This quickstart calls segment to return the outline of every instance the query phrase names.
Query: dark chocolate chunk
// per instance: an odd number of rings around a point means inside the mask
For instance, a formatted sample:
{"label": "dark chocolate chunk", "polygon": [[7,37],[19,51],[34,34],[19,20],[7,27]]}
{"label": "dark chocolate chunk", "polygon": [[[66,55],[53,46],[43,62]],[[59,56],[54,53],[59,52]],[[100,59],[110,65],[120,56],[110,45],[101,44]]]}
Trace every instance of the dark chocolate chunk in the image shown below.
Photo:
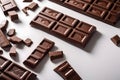
{"label": "dark chocolate chunk", "polygon": [[24,41],[20,38],[16,36],[13,36],[9,38],[9,41],[15,44],[18,44],[23,42]]}
{"label": "dark chocolate chunk", "polygon": [[0,0],[1,4],[1,5],[2,10],[6,16],[8,13],[8,11],[14,10],[17,11],[19,10],[17,6],[15,1],[13,0]]}
{"label": "dark chocolate chunk", "polygon": [[[92,36],[96,31],[96,27],[87,23],[80,21],[74,18],[67,15],[65,15],[59,12],[46,7],[30,22],[30,25],[36,28],[38,28],[45,31],[58,37],[76,46],[81,47],[85,47],[85,46],[88,42]],[[103,15],[102,12],[101,14]]]}
{"label": "dark chocolate chunk", "polygon": [[60,59],[58,58],[63,58],[63,51],[52,51],[54,52],[49,52],[49,56],[51,60]]}
{"label": "dark chocolate chunk", "polygon": [[3,73],[1,74],[0,75],[0,80],[15,80],[13,79],[7,75]]}
{"label": "dark chocolate chunk", "polygon": [[0,28],[2,31],[6,31],[7,25],[8,27],[8,20],[5,20],[1,22],[0,27]]}
{"label": "dark chocolate chunk", "polygon": [[1,30],[0,31],[0,47],[5,48],[5,47],[9,47],[10,46],[10,42],[9,41]]}
{"label": "dark chocolate chunk", "polygon": [[27,17],[29,15],[27,11],[28,9],[29,8],[25,7],[21,10],[26,14]]}
{"label": "dark chocolate chunk", "polygon": [[32,41],[30,38],[28,38],[24,41],[25,45],[30,46],[31,46],[33,42]]}
{"label": "dark chocolate chunk", "polygon": [[8,14],[12,22],[13,21],[19,20],[18,15],[16,11],[8,11]]}
{"label": "dark chocolate chunk", "polygon": [[118,46],[120,45],[120,37],[117,35],[116,35],[111,38],[111,39],[114,44]]}
{"label": "dark chocolate chunk", "polygon": [[8,33],[6,34],[9,36],[14,36],[16,33],[15,29],[9,29]]}
{"label": "dark chocolate chunk", "polygon": [[23,2],[32,2],[34,0],[23,0]]}
{"label": "dark chocolate chunk", "polygon": [[31,3],[31,4],[27,6],[29,10],[35,11],[38,7],[38,4],[34,2]]}
{"label": "dark chocolate chunk", "polygon": [[48,0],[58,4],[73,10],[86,15],[101,21],[111,25],[115,25],[120,19],[120,18],[117,17],[119,16],[113,16],[118,19],[114,21],[111,20],[109,21],[106,19],[107,15],[108,17],[110,12],[114,12],[114,15],[120,15],[120,0]]}
{"label": "dark chocolate chunk", "polygon": [[11,47],[9,52],[10,56],[16,56],[17,54],[16,47]]}
{"label": "dark chocolate chunk", "polygon": [[80,76],[78,74],[71,66],[66,60],[65,62],[64,62],[54,69],[54,71],[60,75],[64,80],[82,80]]}

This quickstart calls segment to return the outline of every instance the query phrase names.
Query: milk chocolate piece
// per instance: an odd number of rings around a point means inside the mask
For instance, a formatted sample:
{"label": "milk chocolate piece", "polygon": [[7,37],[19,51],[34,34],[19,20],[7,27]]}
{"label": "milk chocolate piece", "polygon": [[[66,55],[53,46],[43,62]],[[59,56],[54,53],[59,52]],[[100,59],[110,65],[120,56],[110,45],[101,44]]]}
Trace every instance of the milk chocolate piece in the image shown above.
{"label": "milk chocolate piece", "polygon": [[[120,17],[120,1],[118,0],[49,0],[51,1],[58,4],[73,10],[86,15],[101,21],[111,25],[115,25],[120,19],[120,18],[117,17]],[[114,21],[110,20],[109,22],[106,18],[110,13],[111,12],[115,13],[113,14],[118,16],[114,16],[114,17],[118,19]]]}
{"label": "milk chocolate piece", "polygon": [[61,58],[63,58],[63,51],[52,51],[54,52],[49,52],[49,56],[51,60],[55,60]]}
{"label": "milk chocolate piece", "polygon": [[10,42],[9,41],[1,30],[0,31],[0,47],[5,48],[5,47],[9,47],[10,46]]}
{"label": "milk chocolate piece", "polygon": [[27,11],[28,9],[29,8],[25,7],[21,10],[26,14],[27,17],[29,15]]}
{"label": "milk chocolate piece", "polygon": [[7,75],[3,73],[1,74],[0,75],[0,80],[15,80],[13,79]]}
{"label": "milk chocolate piece", "polygon": [[23,0],[23,2],[32,2],[34,0]]}
{"label": "milk chocolate piece", "polygon": [[7,33],[8,36],[14,36],[16,33],[15,29],[9,29],[9,31]]}
{"label": "milk chocolate piece", "polygon": [[25,45],[30,46],[31,46],[33,42],[32,41],[30,38],[28,38],[24,41]]}
{"label": "milk chocolate piece", "polygon": [[13,21],[19,20],[18,15],[16,11],[8,11],[8,14],[12,22]]}
{"label": "milk chocolate piece", "polygon": [[17,6],[15,1],[13,0],[0,0],[1,4],[1,5],[2,10],[6,16],[8,13],[8,11],[14,10],[17,11],[19,10]]}
{"label": "milk chocolate piece", "polygon": [[23,42],[24,41],[20,38],[16,36],[13,36],[9,38],[9,41],[15,44],[18,44]]}
{"label": "milk chocolate piece", "polygon": [[116,35],[111,38],[111,39],[113,43],[117,46],[119,46],[120,44],[120,37],[117,35]]}
{"label": "milk chocolate piece", "polygon": [[9,52],[10,56],[16,56],[17,54],[16,47],[11,47]]}
{"label": "milk chocolate piece", "polygon": [[27,6],[29,10],[35,11],[38,7],[38,4],[34,2],[31,3],[31,4]]}
{"label": "milk chocolate piece", "polygon": [[60,75],[64,80],[82,80],[80,76],[78,74],[71,66],[66,60],[65,62],[64,62],[54,69],[54,71]]}
{"label": "milk chocolate piece", "polygon": [[0,27],[0,28],[2,31],[6,31],[8,24],[8,20],[5,20],[1,22]]}

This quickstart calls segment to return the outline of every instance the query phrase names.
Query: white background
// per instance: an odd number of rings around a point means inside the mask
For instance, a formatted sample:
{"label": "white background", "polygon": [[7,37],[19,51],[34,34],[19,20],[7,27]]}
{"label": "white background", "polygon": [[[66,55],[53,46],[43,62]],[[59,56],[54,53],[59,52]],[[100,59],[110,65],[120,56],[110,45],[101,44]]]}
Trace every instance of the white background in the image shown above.
{"label": "white background", "polygon": [[[25,3],[21,2],[24,0],[16,0],[16,2],[17,4],[20,9],[20,11],[18,13],[20,21],[19,23],[15,23],[11,22],[9,17],[5,17],[3,13],[0,8],[0,22],[1,22],[6,19],[9,20],[8,30],[12,28],[15,28],[17,33],[16,35],[21,38],[23,39],[30,38],[32,39],[34,43],[31,47],[23,46],[18,46],[17,49],[18,55],[16,58],[12,58],[9,56],[9,52],[4,51],[3,57],[4,56],[13,61],[23,66],[24,68],[23,62],[31,53],[42,40],[43,38],[47,38],[54,41],[55,42],[55,46],[54,50],[62,50],[64,53],[64,58],[53,62],[52,63],[47,55],[34,70],[30,70],[36,73],[38,78],[38,80],[64,80],[58,74],[53,71],[53,69],[66,60],[70,63],[70,64],[82,78],[84,80],[120,80],[120,47],[115,46],[110,39],[112,37],[117,34],[120,36],[120,23],[119,21],[119,25],[116,27],[106,24],[102,22],[76,12],[69,9],[56,4],[46,0],[41,1],[33,0],[39,4],[39,7],[35,12],[29,11],[28,10],[29,16],[26,16],[21,10],[23,8],[29,4],[30,3]],[[94,35],[85,48],[85,50],[83,50],[72,45],[66,42],[43,31],[33,28],[29,25],[30,21],[46,6],[49,7],[63,13],[93,25],[97,27],[97,31],[99,31]]]}

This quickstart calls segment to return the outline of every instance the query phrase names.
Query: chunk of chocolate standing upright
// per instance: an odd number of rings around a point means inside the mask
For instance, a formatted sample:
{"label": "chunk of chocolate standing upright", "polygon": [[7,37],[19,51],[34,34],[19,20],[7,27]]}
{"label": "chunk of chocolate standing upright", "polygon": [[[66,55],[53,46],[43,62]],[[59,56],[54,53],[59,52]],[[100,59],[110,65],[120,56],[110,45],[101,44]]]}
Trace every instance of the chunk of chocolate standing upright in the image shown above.
{"label": "chunk of chocolate standing upright", "polygon": [[16,11],[8,11],[8,14],[12,22],[13,21],[19,20],[18,15]]}
{"label": "chunk of chocolate standing upright", "polygon": [[16,47],[11,47],[9,52],[10,56],[16,56],[17,54]]}
{"label": "chunk of chocolate standing upright", "polygon": [[111,39],[114,44],[118,46],[120,45],[120,37],[117,35],[116,35],[111,38]]}
{"label": "chunk of chocolate standing upright", "polygon": [[9,29],[9,31],[7,33],[8,36],[14,36],[16,33],[15,29]]}
{"label": "chunk of chocolate standing upright", "polygon": [[28,38],[24,41],[25,45],[30,46],[31,46],[33,42],[32,41],[30,38]]}
{"label": "chunk of chocolate standing upright", "polygon": [[64,62],[54,69],[54,71],[58,73],[64,80],[82,80],[80,76],[78,74],[71,66],[71,65],[66,61]]}

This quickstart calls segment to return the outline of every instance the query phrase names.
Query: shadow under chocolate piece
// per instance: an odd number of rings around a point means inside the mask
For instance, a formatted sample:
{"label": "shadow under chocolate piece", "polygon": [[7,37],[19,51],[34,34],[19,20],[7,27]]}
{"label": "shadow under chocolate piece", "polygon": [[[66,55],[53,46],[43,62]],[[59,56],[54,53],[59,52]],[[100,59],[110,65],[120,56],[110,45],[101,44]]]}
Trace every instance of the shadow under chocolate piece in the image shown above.
{"label": "shadow under chocolate piece", "polygon": [[37,47],[30,55],[23,63],[25,63],[23,64],[30,68],[35,68],[45,56],[47,53],[48,55],[48,53],[54,45],[54,42],[50,40],[46,39],[43,39],[39,45]]}
{"label": "shadow under chocolate piece", "polygon": [[45,31],[55,36],[59,37],[59,38],[64,40],[78,47],[80,47],[84,48],[89,41],[90,39],[96,31],[96,27],[90,24],[80,21],[79,20],[67,15],[66,15],[54,10],[47,7],[45,7],[30,23],[31,26]]}
{"label": "shadow under chocolate piece", "polygon": [[111,25],[115,25],[120,19],[120,0],[48,0],[51,1],[60,5],[68,8],[78,12],[86,15],[101,21]]}
{"label": "shadow under chocolate piece", "polygon": [[19,65],[14,63],[7,59],[2,56],[0,56],[0,68],[1,66],[0,70],[1,72],[0,76],[0,80],[36,80],[36,74],[33,73],[27,70]]}
{"label": "shadow under chocolate piece", "polygon": [[65,62],[64,62],[54,69],[54,71],[60,75],[64,80],[82,80],[80,76],[78,74],[71,66],[66,60]]}
{"label": "shadow under chocolate piece", "polygon": [[8,16],[8,11],[9,11],[13,10],[18,11],[19,9],[17,6],[15,1],[13,0],[0,0],[0,2],[2,10],[6,16],[7,14]]}

